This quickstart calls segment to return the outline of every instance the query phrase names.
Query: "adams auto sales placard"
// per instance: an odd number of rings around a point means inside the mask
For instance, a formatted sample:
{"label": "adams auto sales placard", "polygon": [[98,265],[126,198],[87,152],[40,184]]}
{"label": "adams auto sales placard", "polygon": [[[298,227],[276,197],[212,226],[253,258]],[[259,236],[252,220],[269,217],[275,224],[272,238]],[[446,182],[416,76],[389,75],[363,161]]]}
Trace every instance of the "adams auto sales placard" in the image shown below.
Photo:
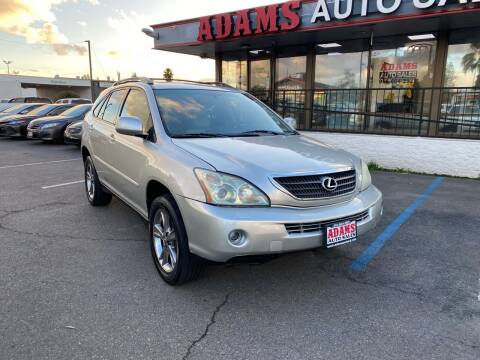
{"label": "adams auto sales placard", "polygon": [[196,45],[203,43],[263,35],[272,35],[281,33],[301,31],[313,31],[324,28],[390,21],[398,19],[411,19],[429,16],[435,16],[458,12],[480,10],[480,0],[302,0],[296,0],[265,6],[170,23],[156,25],[152,25],[156,36],[155,48]]}

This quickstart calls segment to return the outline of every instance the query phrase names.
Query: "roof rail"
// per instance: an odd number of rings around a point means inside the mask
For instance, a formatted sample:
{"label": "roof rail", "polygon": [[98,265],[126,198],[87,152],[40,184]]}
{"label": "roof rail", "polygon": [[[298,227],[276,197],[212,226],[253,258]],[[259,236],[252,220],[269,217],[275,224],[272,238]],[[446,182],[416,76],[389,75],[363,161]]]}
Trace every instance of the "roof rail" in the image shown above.
{"label": "roof rail", "polygon": [[145,77],[131,77],[133,78],[128,78],[120,80],[114,83],[113,86],[116,86],[133,82],[140,82],[150,84],[150,85],[154,83],[153,82],[152,79]]}
{"label": "roof rail", "polygon": [[142,77],[134,77],[125,79],[115,82],[113,86],[116,86],[133,82],[140,82],[148,84],[153,85],[155,81],[174,82],[181,82],[194,84],[214,86],[234,89],[235,88],[225,83],[219,82],[206,82],[189,80],[179,79],[152,78]]}

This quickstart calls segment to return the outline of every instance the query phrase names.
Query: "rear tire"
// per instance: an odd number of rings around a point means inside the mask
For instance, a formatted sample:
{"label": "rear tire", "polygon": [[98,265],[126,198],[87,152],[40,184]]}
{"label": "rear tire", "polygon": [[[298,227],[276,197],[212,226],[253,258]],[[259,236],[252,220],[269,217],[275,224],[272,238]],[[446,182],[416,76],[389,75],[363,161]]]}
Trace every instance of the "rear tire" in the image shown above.
{"label": "rear tire", "polygon": [[104,206],[109,204],[111,200],[112,195],[106,191],[100,181],[92,160],[90,156],[87,156],[84,163],[85,185],[86,194],[88,200],[92,206]]}
{"label": "rear tire", "polygon": [[205,262],[200,258],[190,253],[188,243],[188,239],[182,217],[173,197],[169,194],[156,198],[151,205],[149,219],[151,253],[156,267],[162,278],[166,282],[171,285],[179,285],[198,278],[201,274],[204,268]]}

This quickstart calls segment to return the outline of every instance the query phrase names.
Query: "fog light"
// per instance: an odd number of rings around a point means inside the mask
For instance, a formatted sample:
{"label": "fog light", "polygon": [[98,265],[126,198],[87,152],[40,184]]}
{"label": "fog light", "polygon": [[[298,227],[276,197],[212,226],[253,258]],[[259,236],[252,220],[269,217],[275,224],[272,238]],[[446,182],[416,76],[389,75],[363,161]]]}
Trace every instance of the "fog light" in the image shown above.
{"label": "fog light", "polygon": [[228,236],[228,239],[231,244],[235,246],[241,246],[245,243],[246,239],[245,233],[241,230],[234,230],[230,232]]}

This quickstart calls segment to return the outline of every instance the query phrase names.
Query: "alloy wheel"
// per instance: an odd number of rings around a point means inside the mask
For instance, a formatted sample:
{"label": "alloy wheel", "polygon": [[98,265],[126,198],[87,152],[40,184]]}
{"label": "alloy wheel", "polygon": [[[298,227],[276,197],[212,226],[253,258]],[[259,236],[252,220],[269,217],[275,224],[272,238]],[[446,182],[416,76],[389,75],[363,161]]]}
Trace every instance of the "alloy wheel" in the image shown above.
{"label": "alloy wheel", "polygon": [[153,225],[153,238],[155,254],[161,267],[166,273],[170,273],[174,271],[178,261],[178,243],[174,227],[172,225],[171,218],[166,209],[159,209],[155,215]]}

